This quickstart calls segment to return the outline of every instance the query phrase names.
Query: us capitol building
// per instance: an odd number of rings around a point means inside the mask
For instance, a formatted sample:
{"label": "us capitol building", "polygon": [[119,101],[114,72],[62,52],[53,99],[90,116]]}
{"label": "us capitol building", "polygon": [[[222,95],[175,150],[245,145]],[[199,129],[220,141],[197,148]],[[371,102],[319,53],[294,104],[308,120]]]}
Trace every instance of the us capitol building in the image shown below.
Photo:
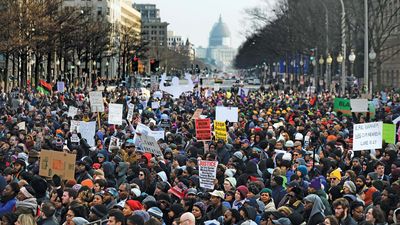
{"label": "us capitol building", "polygon": [[226,71],[232,68],[232,62],[235,57],[236,53],[236,49],[231,47],[231,34],[227,25],[227,24],[222,21],[222,17],[220,16],[218,21],[213,26],[210,33],[209,40],[209,44],[208,48],[200,47],[196,49],[196,57],[199,58],[204,59],[206,62],[216,66],[219,70]]}

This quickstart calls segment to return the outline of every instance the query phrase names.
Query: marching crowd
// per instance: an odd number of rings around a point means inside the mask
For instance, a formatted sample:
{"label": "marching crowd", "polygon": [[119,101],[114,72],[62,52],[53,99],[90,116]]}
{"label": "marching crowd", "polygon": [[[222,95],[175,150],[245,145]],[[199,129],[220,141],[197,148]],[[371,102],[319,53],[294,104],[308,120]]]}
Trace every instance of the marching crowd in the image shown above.
{"label": "marching crowd", "polygon": [[[145,96],[140,89],[130,89],[119,87],[112,91],[103,90],[105,112],[97,113],[91,112],[88,90],[69,90],[62,93],[54,92],[48,95],[20,89],[0,94],[0,190],[0,216],[2,225],[81,225],[88,224],[133,225],[153,224],[158,225],[197,225],[204,224],[245,225],[253,224],[312,225],[400,224],[400,170],[399,145],[383,143],[383,148],[359,151],[352,151],[353,125],[373,121],[391,122],[400,115],[399,94],[392,91],[377,93],[373,97],[378,99],[375,113],[354,113],[347,115],[334,110],[333,101],[335,96],[329,93],[316,94],[265,90],[261,88],[242,95],[235,89],[209,91],[202,89],[173,98],[165,92],[162,97]],[[202,109],[201,116],[214,122],[216,106],[238,106],[238,122],[226,122],[227,138],[202,141],[196,140],[194,113],[196,109]],[[76,154],[75,173],[74,179],[64,179],[57,175],[46,177],[39,175],[41,165],[40,156],[43,149],[66,152]],[[165,137],[157,141],[163,155],[157,156],[143,150],[134,140],[137,126],[140,122],[155,131],[164,130]],[[83,121],[97,121],[94,146],[90,146],[79,132],[79,142],[70,141],[74,133],[70,128],[72,120]],[[198,160],[218,161],[214,190],[200,188]],[[123,104],[123,119],[127,117],[129,106],[134,106],[134,112],[131,120],[124,120],[122,125],[110,125],[107,121],[109,103]],[[120,138],[122,145],[109,147],[111,137]],[[75,117],[67,116],[70,105],[79,109]],[[153,108],[151,102],[159,101],[159,108]],[[25,127],[17,126],[25,121]]]}

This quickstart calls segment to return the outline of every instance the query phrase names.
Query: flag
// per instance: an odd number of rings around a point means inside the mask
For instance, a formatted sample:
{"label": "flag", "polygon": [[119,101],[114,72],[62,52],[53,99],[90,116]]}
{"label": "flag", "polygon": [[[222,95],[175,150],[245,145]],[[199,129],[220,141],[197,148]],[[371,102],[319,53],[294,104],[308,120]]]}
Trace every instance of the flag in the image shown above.
{"label": "flag", "polygon": [[50,94],[52,90],[52,88],[51,84],[48,83],[43,80],[40,80],[39,85],[37,87],[38,92],[39,92],[46,95]]}

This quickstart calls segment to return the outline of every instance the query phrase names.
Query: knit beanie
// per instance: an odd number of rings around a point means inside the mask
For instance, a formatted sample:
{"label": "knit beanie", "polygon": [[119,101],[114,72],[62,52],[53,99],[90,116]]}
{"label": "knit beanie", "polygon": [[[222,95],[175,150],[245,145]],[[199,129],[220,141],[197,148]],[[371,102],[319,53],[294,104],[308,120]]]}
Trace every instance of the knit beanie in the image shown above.
{"label": "knit beanie", "polygon": [[95,205],[90,208],[91,212],[92,212],[96,215],[97,215],[98,218],[104,218],[107,214],[107,209],[105,205],[103,204],[99,204],[101,205]]}
{"label": "knit beanie", "polygon": [[321,188],[321,183],[319,178],[314,178],[311,182],[309,186],[310,187],[316,190],[320,190]]}
{"label": "knit beanie", "polygon": [[238,192],[239,192],[242,199],[246,198],[249,191],[247,187],[243,185],[242,185],[240,186],[236,189]]}
{"label": "knit beanie", "polygon": [[271,197],[272,195],[272,190],[268,188],[265,188],[260,191],[260,195],[264,193],[268,193]]}
{"label": "knit beanie", "polygon": [[151,216],[161,219],[163,216],[163,212],[157,207],[153,207],[147,210],[149,211],[147,211]]}
{"label": "knit beanie", "polygon": [[308,176],[306,175],[308,174],[307,167],[303,165],[299,165],[301,166],[298,166],[297,170],[301,172],[302,176],[301,174],[302,177]]}
{"label": "knit beanie", "polygon": [[351,181],[345,181],[343,185],[343,187],[347,187],[350,191],[350,192],[354,194],[355,192],[356,194],[356,188],[355,184]]}
{"label": "knit beanie", "polygon": [[195,206],[199,208],[202,214],[202,216],[204,216],[206,212],[207,206],[202,202],[197,202],[192,205]]}
{"label": "knit beanie", "polygon": [[141,210],[143,209],[143,206],[139,201],[135,200],[127,200],[125,203],[130,207],[132,211]]}
{"label": "knit beanie", "polygon": [[237,182],[235,178],[233,177],[229,177],[224,179],[226,180],[230,183],[232,187],[236,187]]}

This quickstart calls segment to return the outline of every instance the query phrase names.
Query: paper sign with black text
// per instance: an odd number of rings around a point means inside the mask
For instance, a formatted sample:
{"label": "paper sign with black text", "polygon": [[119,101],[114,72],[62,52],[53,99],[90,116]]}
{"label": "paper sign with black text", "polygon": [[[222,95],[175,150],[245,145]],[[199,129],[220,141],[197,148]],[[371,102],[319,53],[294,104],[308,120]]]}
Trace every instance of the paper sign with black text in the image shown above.
{"label": "paper sign with black text", "polygon": [[201,160],[197,163],[199,164],[199,169],[200,187],[203,188],[204,188],[212,190],[214,189],[214,180],[216,179],[216,175],[218,163],[218,161],[209,161]]}

